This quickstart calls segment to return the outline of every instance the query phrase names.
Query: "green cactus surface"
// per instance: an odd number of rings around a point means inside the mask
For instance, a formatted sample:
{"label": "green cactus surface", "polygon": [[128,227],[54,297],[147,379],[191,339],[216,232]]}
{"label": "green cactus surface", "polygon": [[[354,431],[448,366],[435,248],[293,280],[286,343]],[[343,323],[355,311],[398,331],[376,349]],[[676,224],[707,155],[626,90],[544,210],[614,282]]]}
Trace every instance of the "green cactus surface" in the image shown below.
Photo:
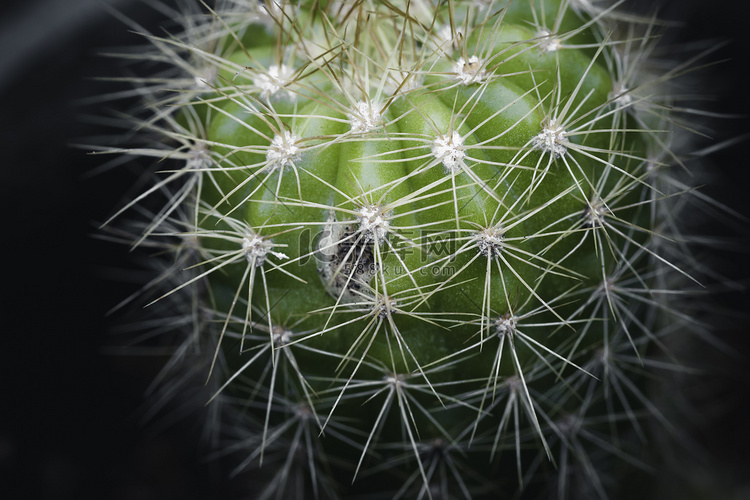
{"label": "green cactus surface", "polygon": [[143,97],[136,136],[144,143],[116,151],[161,159],[139,193],[108,221],[135,217],[126,239],[136,247],[155,248],[151,263],[160,273],[145,289],[149,310],[170,320],[173,358],[164,369],[162,399],[181,399],[206,383],[195,402],[212,414],[206,424],[218,453],[238,456],[236,473],[249,473],[248,498],[585,498],[610,498],[624,467],[643,467],[637,448],[645,441],[645,420],[670,428],[644,387],[652,372],[666,367],[667,337],[686,332],[691,322],[675,298],[698,281],[695,262],[682,243],[679,215],[693,195],[683,180],[682,116],[670,82],[688,66],[652,59],[660,27],[656,20],[623,13],[620,4],[585,0],[370,1],[222,2],[209,6],[186,2],[171,35],[148,37],[154,49],[137,56],[160,64],[157,76],[135,80]]}

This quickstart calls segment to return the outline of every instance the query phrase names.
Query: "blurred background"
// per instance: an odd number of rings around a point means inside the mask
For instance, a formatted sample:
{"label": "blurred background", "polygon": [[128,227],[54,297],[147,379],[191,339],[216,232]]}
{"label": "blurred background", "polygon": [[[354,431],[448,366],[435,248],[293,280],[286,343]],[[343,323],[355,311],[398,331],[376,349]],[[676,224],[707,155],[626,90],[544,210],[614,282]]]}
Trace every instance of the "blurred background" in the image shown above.
{"label": "blurred background", "polygon": [[[156,33],[163,18],[152,2],[137,0],[35,0],[0,6],[0,200],[3,218],[1,255],[3,296],[0,359],[0,496],[6,499],[208,499],[229,497],[237,485],[222,480],[222,462],[202,459],[198,449],[198,428],[189,421],[156,431],[143,424],[143,393],[158,368],[158,361],[108,355],[109,333],[117,320],[105,313],[137,288],[127,249],[93,238],[97,225],[111,215],[131,178],[126,169],[90,176],[104,161],[71,144],[95,141],[102,127],[92,116],[105,116],[104,106],[86,100],[116,89],[117,85],[96,78],[120,76],[120,63],[99,55],[108,49],[142,43],[108,9],[114,7]],[[690,458],[680,466],[656,472],[646,498],[750,498],[750,485],[743,473],[749,469],[750,423],[750,326],[748,293],[736,291],[720,295],[721,312],[717,324],[722,339],[739,353],[733,357],[707,349],[694,358],[706,371],[687,383],[694,388],[688,396],[707,409],[688,429],[705,452],[704,460]],[[711,110],[742,116],[721,121],[715,128],[716,138],[732,138],[750,132],[750,94],[747,75],[750,59],[747,40],[750,3],[743,1],[665,0],[662,17],[679,22],[668,41],[678,48],[701,40],[711,44],[728,41],[708,59],[718,62],[701,73]],[[750,217],[750,139],[710,155],[715,179],[705,192]],[[728,226],[710,229],[735,242],[731,251],[716,249],[724,273],[747,284],[750,268],[748,229]],[[649,9],[655,2],[636,2]]]}

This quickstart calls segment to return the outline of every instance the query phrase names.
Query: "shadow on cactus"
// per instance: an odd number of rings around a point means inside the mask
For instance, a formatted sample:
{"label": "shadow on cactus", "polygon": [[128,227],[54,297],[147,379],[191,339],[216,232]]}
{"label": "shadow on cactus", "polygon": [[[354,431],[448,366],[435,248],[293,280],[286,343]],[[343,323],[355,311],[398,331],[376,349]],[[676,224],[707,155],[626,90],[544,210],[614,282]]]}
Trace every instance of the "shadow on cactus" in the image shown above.
{"label": "shadow on cactus", "polygon": [[[668,353],[669,336],[688,335],[692,322],[680,306],[681,295],[699,284],[701,268],[686,246],[678,215],[696,198],[686,179],[683,118],[670,81],[688,68],[681,61],[668,68],[650,57],[658,41],[659,23],[620,12],[621,1],[606,7],[583,0],[526,1],[241,3],[185,6],[173,36],[148,36],[153,49],[137,56],[163,63],[164,73],[134,81],[143,98],[135,142],[113,151],[161,159],[138,194],[109,220],[134,247],[153,248],[158,276],[143,289],[150,312],[172,323],[173,356],[160,377],[159,404],[191,394],[214,413],[207,424],[218,452],[237,454],[237,472],[258,469],[248,489],[258,498],[540,498],[605,498],[623,465],[647,469],[637,450],[645,440],[647,420],[672,428],[645,391],[645,379],[682,367]],[[138,222],[119,224],[129,213]]]}

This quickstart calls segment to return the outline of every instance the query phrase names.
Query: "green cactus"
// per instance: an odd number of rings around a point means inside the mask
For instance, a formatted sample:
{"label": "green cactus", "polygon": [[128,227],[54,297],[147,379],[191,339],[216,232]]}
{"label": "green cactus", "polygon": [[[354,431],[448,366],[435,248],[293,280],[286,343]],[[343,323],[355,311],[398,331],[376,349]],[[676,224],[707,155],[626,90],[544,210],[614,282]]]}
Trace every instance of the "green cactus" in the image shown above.
{"label": "green cactus", "polygon": [[665,367],[666,337],[690,322],[673,299],[689,283],[697,283],[695,263],[684,250],[677,215],[692,195],[681,179],[680,118],[668,84],[685,66],[651,69],[649,56],[658,39],[656,23],[587,0],[444,1],[356,1],[187,6],[180,33],[150,38],[158,53],[152,58],[170,66],[163,78],[138,80],[147,114],[138,121],[145,144],[127,148],[129,154],[165,158],[145,189],[112,217],[130,212],[140,216],[131,244],[156,247],[161,274],[145,288],[155,315],[178,313],[179,323],[173,358],[164,371],[163,395],[189,392],[186,387],[208,381],[200,399],[214,412],[207,425],[223,453],[240,453],[238,471],[259,469],[251,488],[257,498],[507,498],[524,492],[534,499],[543,491],[559,498],[606,498],[612,461],[640,465],[636,451],[646,418],[665,420],[643,388],[649,372]]}

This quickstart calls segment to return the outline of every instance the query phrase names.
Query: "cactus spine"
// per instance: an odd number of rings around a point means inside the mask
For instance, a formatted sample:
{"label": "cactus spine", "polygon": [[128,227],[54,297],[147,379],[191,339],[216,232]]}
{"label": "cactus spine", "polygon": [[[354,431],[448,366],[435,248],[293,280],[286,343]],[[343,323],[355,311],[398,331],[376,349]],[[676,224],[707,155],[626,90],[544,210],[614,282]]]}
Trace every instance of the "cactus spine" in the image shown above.
{"label": "cactus spine", "polygon": [[121,210],[146,216],[131,240],[137,246],[152,245],[169,256],[147,293],[153,310],[179,308],[184,333],[165,372],[185,384],[192,376],[207,380],[209,406],[216,414],[209,426],[224,449],[242,453],[240,469],[260,468],[257,498],[449,498],[512,497],[516,492],[544,490],[559,498],[607,498],[607,461],[638,462],[627,447],[625,435],[643,435],[643,418],[662,418],[645,393],[643,380],[683,316],[671,299],[685,282],[695,282],[690,255],[682,255],[676,216],[690,190],[677,181],[683,152],[677,149],[677,120],[667,83],[681,68],[651,73],[647,59],[656,42],[655,23],[620,13],[618,3],[605,7],[583,0],[371,2],[232,3],[186,9],[183,31],[167,38],[151,37],[158,58],[172,64],[165,88],[173,92],[145,92],[144,144],[127,152],[168,159],[145,190]]}

